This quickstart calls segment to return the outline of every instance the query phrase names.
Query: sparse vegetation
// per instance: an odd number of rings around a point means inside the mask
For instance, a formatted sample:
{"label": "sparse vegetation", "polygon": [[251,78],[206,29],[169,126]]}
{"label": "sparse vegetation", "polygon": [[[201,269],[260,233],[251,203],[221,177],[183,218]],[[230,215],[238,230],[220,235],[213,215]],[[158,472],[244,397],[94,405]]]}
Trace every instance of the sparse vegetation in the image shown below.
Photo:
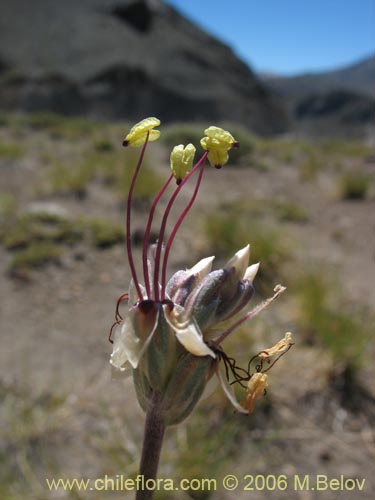
{"label": "sparse vegetation", "polygon": [[63,253],[62,248],[55,244],[48,242],[33,242],[25,248],[16,252],[12,257],[10,264],[10,269],[11,273],[26,272],[51,262],[56,263],[60,262],[60,259]]}
{"label": "sparse vegetation", "polygon": [[24,154],[25,150],[23,146],[17,143],[5,142],[0,142],[0,160],[1,158],[10,159],[16,159],[20,157]]}
{"label": "sparse vegetation", "polygon": [[365,199],[368,193],[370,186],[370,178],[363,173],[358,172],[348,172],[341,177],[340,182],[340,192],[342,199],[347,200],[361,200]]}
{"label": "sparse vegetation", "polygon": [[261,264],[257,279],[257,287],[262,291],[269,291],[269,288],[280,282],[284,265],[290,256],[286,243],[281,234],[276,228],[269,225],[263,225],[258,222],[253,222],[246,213],[241,216],[230,214],[220,215],[215,213],[208,216],[205,221],[204,232],[208,247],[207,252],[211,252],[220,258],[223,258],[233,254],[242,247],[249,243],[251,244],[251,261],[255,263],[259,261]]}
{"label": "sparse vegetation", "polygon": [[90,229],[90,233],[92,242],[95,247],[101,248],[105,248],[110,247],[118,243],[124,242],[124,230],[123,226],[116,224],[111,223],[102,219],[92,219],[88,222]]}
{"label": "sparse vegetation", "polygon": [[0,242],[7,250],[15,252],[12,257],[9,268],[12,275],[16,276],[22,273],[50,262],[58,263],[65,250],[66,245],[73,245],[81,241],[88,243],[97,248],[107,248],[124,241],[124,226],[99,218],[80,218],[73,220],[52,213],[40,211],[35,213],[19,214],[11,218],[4,219],[0,224]]}
{"label": "sparse vegetation", "polygon": [[299,318],[302,330],[307,340],[320,342],[323,347],[329,350],[335,362],[347,366],[357,367],[364,361],[365,347],[369,340],[372,321],[364,311],[353,311],[351,307],[343,303],[340,290],[333,285],[329,286],[323,275],[319,272],[305,275],[299,282],[298,290]]}
{"label": "sparse vegetation", "polygon": [[309,216],[306,208],[293,202],[283,201],[275,201],[273,205],[275,214],[277,218],[281,221],[290,222],[300,223],[304,223],[309,220]]}

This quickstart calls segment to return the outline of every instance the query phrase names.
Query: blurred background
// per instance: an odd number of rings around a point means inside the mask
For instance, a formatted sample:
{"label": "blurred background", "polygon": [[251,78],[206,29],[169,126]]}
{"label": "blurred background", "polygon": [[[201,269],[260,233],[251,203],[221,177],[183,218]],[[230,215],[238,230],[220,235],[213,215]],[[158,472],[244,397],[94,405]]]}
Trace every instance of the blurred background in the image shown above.
{"label": "blurred background", "polygon": [[[107,339],[117,298],[127,290],[130,276],[124,248],[124,214],[126,195],[138,151],[122,149],[121,142],[131,125],[147,116],[157,116],[162,121],[160,142],[150,145],[136,191],[132,235],[137,263],[140,257],[144,227],[152,200],[168,175],[170,150],[175,144],[192,142],[198,147],[204,129],[213,124],[229,129],[242,146],[220,172],[207,167],[198,199],[173,246],[169,272],[191,266],[203,256],[215,255],[218,267],[243,245],[251,242],[251,262],[262,261],[253,304],[271,294],[276,283],[287,285],[288,291],[260,316],[237,332],[225,345],[226,352],[244,366],[255,353],[274,344],[290,329],[297,344],[271,371],[268,392],[250,417],[236,415],[218,387],[180,427],[168,429],[160,467],[160,477],[221,479],[227,474],[317,475],[366,479],[365,489],[357,498],[373,498],[375,391],[374,346],[375,282],[375,140],[374,117],[375,61],[375,6],[373,0],[258,1],[106,0],[0,0],[0,308],[2,347],[0,351],[0,391],[1,395],[0,496],[6,500],[134,497],[115,492],[49,491],[44,478],[93,478],[137,475],[144,419],[129,379],[113,379],[108,361],[111,347]],[[332,492],[288,491],[253,491],[253,499],[333,499]],[[159,499],[230,499],[232,492],[159,493]],[[187,184],[172,215],[175,221],[194,189]],[[340,492],[340,499],[352,498],[353,492]],[[236,498],[248,498],[248,493],[236,491]],[[163,202],[157,215],[154,237],[163,207]]]}

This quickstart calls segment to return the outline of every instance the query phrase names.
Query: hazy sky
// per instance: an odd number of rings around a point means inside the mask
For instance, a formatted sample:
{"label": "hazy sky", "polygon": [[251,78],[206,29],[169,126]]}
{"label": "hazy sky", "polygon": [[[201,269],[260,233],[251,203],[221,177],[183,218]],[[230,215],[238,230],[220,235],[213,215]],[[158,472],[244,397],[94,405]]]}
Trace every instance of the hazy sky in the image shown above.
{"label": "hazy sky", "polygon": [[350,63],[375,52],[375,0],[198,0],[165,0],[208,31],[230,45],[239,56],[257,70],[275,72],[285,74],[292,74],[311,70],[316,71],[334,68]]}

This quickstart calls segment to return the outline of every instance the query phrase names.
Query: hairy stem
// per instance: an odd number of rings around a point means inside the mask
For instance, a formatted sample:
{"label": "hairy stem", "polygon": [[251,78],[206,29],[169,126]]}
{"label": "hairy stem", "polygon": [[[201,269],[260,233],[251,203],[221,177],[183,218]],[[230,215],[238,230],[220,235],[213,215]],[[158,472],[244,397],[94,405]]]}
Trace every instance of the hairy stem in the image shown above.
{"label": "hairy stem", "polygon": [[[165,430],[165,425],[160,415],[161,394],[155,391],[152,396],[150,407],[146,415],[145,427],[141,461],[140,465],[139,474],[144,480],[144,484],[146,485],[148,479],[156,480],[160,456]],[[144,490],[138,490],[136,496],[136,500],[152,500],[154,492],[154,489],[147,489],[146,486]]]}

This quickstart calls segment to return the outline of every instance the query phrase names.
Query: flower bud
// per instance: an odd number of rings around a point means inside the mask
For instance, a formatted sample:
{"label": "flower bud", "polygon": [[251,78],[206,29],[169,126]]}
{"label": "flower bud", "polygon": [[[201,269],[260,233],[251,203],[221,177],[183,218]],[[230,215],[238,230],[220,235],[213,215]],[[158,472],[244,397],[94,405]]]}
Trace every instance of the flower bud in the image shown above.
{"label": "flower bud", "polygon": [[188,174],[192,167],[196,150],[196,149],[190,142],[185,148],[182,144],[174,147],[170,156],[170,160],[171,168],[173,174],[176,179],[177,184],[180,184],[184,177]]}

